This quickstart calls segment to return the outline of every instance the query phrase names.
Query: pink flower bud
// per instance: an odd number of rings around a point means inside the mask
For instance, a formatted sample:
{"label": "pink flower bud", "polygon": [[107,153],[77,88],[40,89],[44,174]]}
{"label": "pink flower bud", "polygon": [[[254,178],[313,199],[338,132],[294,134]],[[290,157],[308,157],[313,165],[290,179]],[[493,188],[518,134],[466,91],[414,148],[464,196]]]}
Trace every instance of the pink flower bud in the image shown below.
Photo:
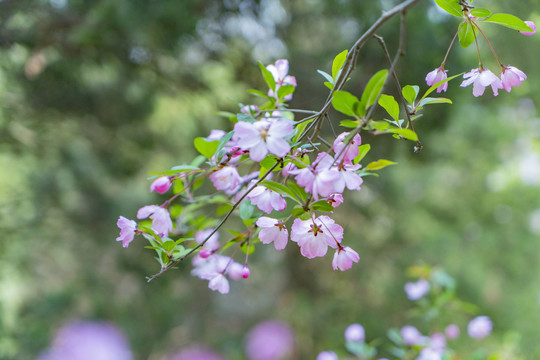
{"label": "pink flower bud", "polygon": [[171,182],[168,176],[164,176],[157,179],[152,183],[150,187],[150,192],[155,191],[158,193],[163,194],[168,191],[171,186]]}
{"label": "pink flower bud", "polygon": [[208,258],[212,253],[212,251],[210,250],[204,249],[206,250],[202,250],[199,252],[199,256],[204,259]]}
{"label": "pink flower bud", "polygon": [[249,268],[248,268],[244,266],[242,270],[242,278],[246,279],[250,276],[250,272]]}
{"label": "pink flower bud", "polygon": [[523,35],[530,36],[536,33],[536,27],[534,22],[530,21],[525,21],[525,25],[526,23],[533,31],[531,32],[518,31]]}
{"label": "pink flower bud", "polygon": [[449,324],[445,329],[445,333],[448,339],[455,339],[459,337],[460,333],[460,331],[459,327],[455,324]]}

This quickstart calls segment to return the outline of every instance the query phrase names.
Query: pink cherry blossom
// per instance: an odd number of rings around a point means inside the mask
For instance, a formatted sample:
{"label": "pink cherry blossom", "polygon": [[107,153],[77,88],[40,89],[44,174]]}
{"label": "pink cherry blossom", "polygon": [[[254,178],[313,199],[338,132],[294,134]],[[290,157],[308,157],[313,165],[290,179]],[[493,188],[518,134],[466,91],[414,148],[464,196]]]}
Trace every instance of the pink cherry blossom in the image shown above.
{"label": "pink cherry blossom", "polygon": [[471,338],[481,339],[487,336],[491,333],[492,329],[492,323],[489,317],[485,316],[477,316],[469,322],[467,329],[468,333]]}
{"label": "pink cherry blossom", "polygon": [[255,205],[261,210],[268,214],[272,213],[272,210],[281,211],[286,208],[287,204],[284,198],[279,194],[263,186],[257,186],[247,195],[253,205]]}
{"label": "pink cherry blossom", "polygon": [[294,130],[292,122],[288,119],[270,120],[263,119],[254,123],[244,121],[240,121],[235,124],[234,131],[234,138],[237,144],[244,150],[249,150],[250,158],[254,161],[262,161],[269,152],[279,157],[284,157],[290,150],[290,145],[285,139],[291,136]]}
{"label": "pink cherry blossom", "polygon": [[217,254],[213,254],[206,258],[200,257],[195,257],[191,260],[194,267],[190,274],[205,280],[209,280],[209,288],[212,290],[217,291],[223,294],[228,293],[229,289],[229,283],[226,277],[226,274],[235,280],[239,280],[242,276],[243,265],[240,264],[234,261],[230,257]]}
{"label": "pink cherry blossom", "polygon": [[360,259],[358,253],[350,247],[343,247],[339,246],[334,255],[332,263],[333,270],[339,270],[343,271],[347,270],[351,268],[353,263],[357,263]]}
{"label": "pink cherry blossom", "polygon": [[343,228],[327,216],[321,216],[315,219],[309,219],[304,221],[298,218],[293,223],[291,231],[291,240],[298,243],[302,255],[308,258],[321,257],[326,255],[328,247],[337,248],[343,237]]}
{"label": "pink cherry blossom", "polygon": [[534,22],[530,21],[523,21],[534,31],[529,32],[525,31],[518,31],[522,34],[528,36],[530,36],[536,33],[536,26]]}
{"label": "pink cherry blossom", "polygon": [[407,297],[411,300],[417,300],[421,298],[429,292],[430,286],[429,282],[424,279],[420,279],[416,282],[407,282],[404,287],[405,293],[406,291]]}
{"label": "pink cherry blossom", "polygon": [[158,193],[163,194],[167,192],[171,186],[171,182],[168,176],[163,176],[158,178],[151,184],[150,188],[150,192],[155,191]]}
{"label": "pink cherry blossom", "polygon": [[501,89],[503,86],[501,80],[494,74],[489,70],[480,68],[478,69],[472,69],[470,72],[463,75],[465,79],[460,86],[465,87],[473,83],[473,95],[476,97],[483,95],[486,87],[491,86],[495,97],[498,95],[498,89]]}
{"label": "pink cherry blossom", "polygon": [[[203,247],[203,249],[210,250],[210,251],[218,249],[220,245],[219,244],[219,233],[215,232],[206,242]],[[210,233],[212,233],[213,229],[207,229],[205,230],[201,230],[195,233],[194,240],[199,244],[203,242]]]}
{"label": "pink cherry blossom", "polygon": [[335,190],[335,183],[341,179],[341,175],[337,169],[333,166],[334,158],[326,153],[320,153],[313,165],[301,169],[289,171],[289,174],[296,175],[295,179],[300,186],[304,187],[306,192],[313,194],[313,198],[317,201],[319,199],[319,195],[326,197],[335,192],[341,192]]}
{"label": "pink cherry blossom", "polygon": [[336,208],[341,204],[343,203],[344,199],[342,195],[343,194],[336,193],[332,193],[334,194],[330,194],[326,200],[332,207]]}
{"label": "pink cherry blossom", "polygon": [[[447,79],[447,70],[444,70],[443,65],[427,74],[425,80],[428,86],[432,86],[437,83],[443,80]],[[437,87],[437,93],[439,93],[443,91],[446,92],[448,87],[448,82],[446,82]]]}
{"label": "pink cherry blossom", "polygon": [[230,291],[230,286],[228,280],[223,274],[219,273],[209,279],[209,283],[208,287],[213,291],[217,291],[222,294],[226,294]]}
{"label": "pink cherry blossom", "polygon": [[230,191],[235,190],[240,184],[242,180],[235,166],[225,166],[220,169],[214,172],[210,176],[210,180],[213,182],[214,186],[217,190]]}
{"label": "pink cherry blossom", "polygon": [[280,321],[272,320],[259,323],[254,328],[250,330],[246,337],[246,345],[245,350],[248,360],[275,360],[290,359],[293,354],[295,347],[295,337],[293,332],[289,325]]}
{"label": "pink cherry blossom", "polygon": [[355,135],[350,143],[348,144],[345,143],[345,140],[349,134],[349,132],[343,132],[334,140],[333,147],[334,153],[338,156],[343,151],[341,157],[345,163],[350,163],[358,156],[359,152],[359,146],[362,144],[360,135],[358,134]]}
{"label": "pink cherry blossom", "polygon": [[519,86],[523,80],[528,79],[525,73],[515,67],[509,65],[504,67],[500,74],[501,79],[503,88],[508,92],[511,92],[511,87],[515,86]]}
{"label": "pink cherry blossom", "polygon": [[172,231],[173,227],[172,221],[169,213],[167,209],[156,205],[150,205],[142,207],[138,210],[137,214],[137,218],[142,219],[150,217],[152,220],[152,230],[160,236],[162,237],[167,236],[170,231]]}
{"label": "pink cherry blossom", "polygon": [[[274,78],[276,85],[275,91],[277,92],[279,88],[283,85],[292,85],[296,87],[297,83],[295,77],[288,75],[289,69],[289,64],[288,60],[284,59],[279,59],[273,65],[271,64],[266,67],[271,73]],[[268,92],[268,96],[278,98],[274,92],[272,88]],[[285,100],[292,100],[292,94],[285,96]]]}
{"label": "pink cherry blossom", "polygon": [[365,341],[365,330],[363,326],[359,324],[355,323],[348,326],[344,334],[346,341],[351,342],[361,342]]}
{"label": "pink cherry blossom", "polygon": [[256,223],[261,229],[259,233],[259,238],[262,244],[268,244],[274,241],[275,250],[282,250],[286,247],[288,240],[288,231],[284,223],[276,219],[271,218],[263,216],[258,219]]}
{"label": "pink cherry blossom", "polygon": [[135,233],[137,229],[137,223],[122,216],[120,216],[117,222],[117,226],[120,228],[120,232],[119,237],[116,238],[116,241],[122,241],[122,247],[127,248],[134,238]]}
{"label": "pink cherry blossom", "polygon": [[334,183],[334,190],[339,193],[343,193],[345,186],[350,190],[360,190],[360,187],[363,182],[363,180],[355,171],[361,168],[360,164],[355,165],[351,164],[343,163],[338,166],[338,172],[340,176]]}

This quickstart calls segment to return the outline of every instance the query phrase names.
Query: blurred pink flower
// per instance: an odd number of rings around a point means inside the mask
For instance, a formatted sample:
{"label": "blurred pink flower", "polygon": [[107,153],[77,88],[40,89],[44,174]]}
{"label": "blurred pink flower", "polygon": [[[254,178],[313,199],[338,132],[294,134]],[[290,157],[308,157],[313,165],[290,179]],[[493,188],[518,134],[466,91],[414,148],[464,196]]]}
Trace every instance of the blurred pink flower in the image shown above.
{"label": "blurred pink flower", "polygon": [[361,342],[365,341],[365,330],[363,326],[359,324],[355,323],[348,326],[344,334],[346,341],[351,342]]}
{"label": "blurred pink flower", "polygon": [[336,353],[332,351],[322,351],[324,352],[320,352],[317,357],[316,360],[339,360],[339,359]]}
{"label": "blurred pink flower", "polygon": [[177,353],[166,359],[169,360],[224,360],[224,358],[214,351],[210,349],[203,347],[194,346],[183,349]]}
{"label": "blurred pink flower", "polygon": [[295,340],[293,331],[286,323],[278,321],[266,321],[260,323],[250,330],[246,338],[246,345],[245,349],[248,360],[279,360],[291,355],[295,347]]}
{"label": "blurred pink flower", "polygon": [[[359,146],[362,144],[360,135],[358,134],[355,135],[350,143],[346,145],[344,141],[350,133],[348,132],[344,132],[339,135],[335,138],[333,145],[333,149],[336,157],[343,151],[341,158],[343,158],[344,162],[349,164],[358,156],[359,152]],[[346,147],[346,150],[343,149]]]}
{"label": "blurred pink flower", "polygon": [[61,327],[56,334],[49,350],[39,356],[38,360],[133,360],[133,356],[128,343],[123,333],[112,324],[104,321],[94,322],[88,321],[76,320]]}
{"label": "blurred pink flower", "polygon": [[536,33],[536,26],[534,22],[532,21],[523,21],[533,30],[532,32],[520,31],[521,34],[528,36],[530,36]]}
{"label": "blurred pink flower", "polygon": [[[277,92],[279,88],[283,85],[292,85],[296,87],[297,83],[295,77],[288,75],[289,69],[289,64],[288,60],[284,59],[279,59],[273,65],[269,65],[265,68],[271,72],[276,83],[276,87],[275,91]],[[268,96],[277,97],[272,88],[268,92]],[[292,100],[292,93],[284,97],[285,100]]]}
{"label": "blurred pink flower", "polygon": [[521,82],[528,78],[525,73],[515,67],[509,65],[504,67],[500,74],[502,85],[504,89],[508,92],[510,92],[512,87],[521,85]]}
{"label": "blurred pink flower", "polygon": [[405,293],[406,291],[407,297],[411,300],[417,300],[421,298],[428,293],[429,289],[430,289],[430,285],[428,281],[424,279],[420,279],[416,282],[407,282],[404,287]]}
{"label": "blurred pink flower", "polygon": [[[443,80],[447,79],[447,70],[445,70],[442,66],[427,74],[425,80],[428,86],[432,86],[437,83]],[[448,82],[446,82],[441,85],[437,87],[437,93],[439,93],[443,91],[447,91],[448,86]]]}
{"label": "blurred pink flower", "polygon": [[227,191],[231,191],[236,189],[240,184],[242,180],[236,168],[232,166],[225,166],[220,169],[214,172],[210,175],[210,179],[214,185],[217,190]]}
{"label": "blurred pink flower", "polygon": [[460,334],[460,330],[458,326],[455,324],[449,324],[445,329],[445,333],[449,340],[450,339],[454,339],[458,338]]}
{"label": "blurred pink flower", "polygon": [[491,333],[493,325],[489,317],[485,316],[478,316],[471,320],[468,325],[467,330],[468,333],[471,338],[481,339],[487,336]]}
{"label": "blurred pink flower", "polygon": [[151,184],[150,188],[150,192],[155,191],[158,193],[163,194],[167,192],[171,186],[171,182],[168,176],[163,176],[158,178]]}
{"label": "blurred pink flower", "polygon": [[259,234],[259,238],[262,244],[268,244],[274,241],[275,250],[282,250],[286,247],[288,240],[288,231],[284,223],[276,219],[271,218],[263,216],[256,221],[257,226],[261,228]]}
{"label": "blurred pink flower", "polygon": [[152,219],[152,230],[160,236],[165,238],[168,234],[173,228],[172,219],[171,221],[170,215],[167,209],[160,206],[154,205],[149,205],[143,207],[138,210],[137,215],[137,219],[143,219],[149,217]]}
{"label": "blurred pink flower", "polygon": [[[218,249],[220,245],[219,244],[219,233],[215,232],[206,242],[203,247],[203,249],[212,251]],[[209,234],[213,232],[213,229],[204,229],[206,230],[201,230],[196,232],[194,238],[195,241],[199,244],[203,242]]]}
{"label": "blurred pink flower", "polygon": [[360,259],[358,253],[354,250],[348,246],[342,247],[340,246],[336,251],[332,263],[333,270],[339,270],[343,271],[347,270],[351,268],[353,263],[357,263]]}
{"label": "blurred pink flower", "polygon": [[117,222],[117,226],[120,228],[120,232],[119,237],[116,238],[116,241],[122,241],[122,245],[125,249],[133,241],[136,229],[137,229],[137,223],[134,221],[126,218],[122,216],[120,216]]}
{"label": "blurred pink flower", "polygon": [[343,229],[340,225],[335,224],[334,220],[324,215],[314,219],[310,219],[303,221],[298,218],[296,218],[292,226],[291,233],[291,240],[298,243],[302,255],[308,258],[321,257],[326,255],[328,247],[337,248],[343,237]]}
{"label": "blurred pink flower", "polygon": [[412,326],[408,325],[403,327],[402,327],[400,332],[405,344],[410,345],[408,346],[423,344],[421,343],[427,342],[427,338],[422,335],[418,330],[418,329]]}
{"label": "blurred pink flower", "polygon": [[335,183],[341,180],[341,173],[333,166],[334,158],[326,153],[320,153],[315,161],[312,165],[305,168],[289,171],[289,174],[296,175],[295,179],[300,186],[304,187],[306,192],[313,194],[313,198],[317,201],[319,199],[319,195],[326,197],[335,192],[340,192],[335,190]]}

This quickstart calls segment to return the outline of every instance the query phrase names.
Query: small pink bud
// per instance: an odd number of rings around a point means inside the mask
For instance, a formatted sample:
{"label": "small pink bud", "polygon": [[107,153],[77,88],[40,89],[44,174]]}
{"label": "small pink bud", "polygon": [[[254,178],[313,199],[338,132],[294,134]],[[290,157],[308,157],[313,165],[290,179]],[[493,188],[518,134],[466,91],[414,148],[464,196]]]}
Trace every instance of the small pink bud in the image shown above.
{"label": "small pink bud", "polygon": [[210,250],[204,249],[206,250],[202,250],[199,252],[199,256],[204,259],[208,258],[212,253],[212,251]]}
{"label": "small pink bud", "polygon": [[245,267],[243,267],[242,272],[242,278],[246,279],[250,276],[250,272],[249,268]]}
{"label": "small pink bud", "polygon": [[168,191],[171,186],[171,182],[168,176],[164,176],[157,179],[152,183],[150,187],[150,192],[155,191],[161,194],[163,194]]}

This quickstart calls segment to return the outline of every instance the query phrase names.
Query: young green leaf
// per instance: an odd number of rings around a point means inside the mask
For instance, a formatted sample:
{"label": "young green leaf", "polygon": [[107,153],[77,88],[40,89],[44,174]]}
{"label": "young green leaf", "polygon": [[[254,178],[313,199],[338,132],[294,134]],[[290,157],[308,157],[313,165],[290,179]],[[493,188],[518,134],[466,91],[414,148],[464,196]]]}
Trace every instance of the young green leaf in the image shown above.
{"label": "young green leaf", "polygon": [[457,77],[462,75],[464,73],[460,73],[460,74],[455,75],[448,78],[440,81],[436,83],[428,89],[421,99],[422,99],[426,98],[429,94],[435,90],[441,85]]}
{"label": "young green leaf", "polygon": [[534,31],[526,23],[517,17],[513,15],[507,14],[495,14],[483,21],[494,23],[501,25],[515,30],[529,32]]}
{"label": "young green leaf", "polygon": [[263,180],[259,185],[263,186],[283,196],[288,197],[296,201],[298,201],[298,200],[294,192],[286,186],[276,182],[269,180]]}
{"label": "young green leaf", "polygon": [[408,103],[412,105],[416,99],[419,92],[420,87],[416,85],[410,86],[412,85],[405,85],[407,86],[403,87],[402,92],[403,96]]}
{"label": "young green leaf", "polygon": [[331,212],[335,210],[333,206],[329,204],[326,200],[319,200],[311,205],[311,209],[315,211]]}
{"label": "young green leaf", "polygon": [[458,0],[435,0],[436,4],[442,9],[448,13],[454,16],[459,17],[463,17],[462,9],[460,5]]}
{"label": "young green leaf", "polygon": [[201,137],[197,137],[194,141],[194,145],[198,152],[210,160],[212,157],[215,153],[219,145],[219,141],[215,140],[211,141]]}
{"label": "young green leaf", "polygon": [[271,72],[260,62],[258,62],[258,64],[264,79],[270,90],[275,90],[276,84],[275,80]]}
{"label": "young green leaf", "polygon": [[479,18],[488,17],[492,14],[491,11],[485,8],[475,8],[470,11],[471,15],[472,15]]}
{"label": "young green leaf", "polygon": [[419,105],[421,107],[427,104],[445,103],[452,104],[452,102],[450,99],[446,98],[434,98],[429,97],[422,99],[422,100]]}
{"label": "young green leaf", "polygon": [[294,85],[283,85],[279,87],[277,94],[278,98],[281,99],[285,98],[286,96],[291,94],[294,93],[295,89],[296,89]]}
{"label": "young green leaf", "polygon": [[348,51],[349,50],[345,50],[339,54],[334,58],[332,66],[332,77],[335,81],[337,79],[339,71],[343,66],[345,63],[347,57]]}
{"label": "young green leaf", "polygon": [[383,69],[378,72],[370,79],[365,88],[361,98],[361,103],[363,104],[363,108],[366,109],[373,105],[381,91],[388,74],[388,69]]}
{"label": "young green leaf", "polygon": [[459,42],[462,47],[465,48],[471,45],[475,40],[475,30],[473,29],[473,25],[472,25],[468,22],[464,22],[460,24],[458,32]]}
{"label": "young green leaf", "polygon": [[351,128],[355,128],[361,123],[357,120],[344,120],[340,122],[340,126]]}
{"label": "young green leaf", "polygon": [[289,188],[294,192],[297,197],[295,197],[301,201],[301,202],[305,202],[306,201],[308,196],[304,189],[298,185],[295,181],[291,180],[288,180],[287,183],[288,188]]}
{"label": "young green leaf", "polygon": [[359,104],[359,101],[357,97],[346,91],[337,91],[333,93],[332,104],[336,110],[346,115],[353,116],[357,115],[355,111],[355,104]]}
{"label": "young green leaf", "polygon": [[370,150],[371,148],[369,144],[365,144],[360,146],[359,147],[359,153],[355,158],[353,162],[355,164],[359,163],[366,155]]}
{"label": "young green leaf", "polygon": [[329,74],[321,70],[317,70],[318,73],[323,76],[326,80],[332,84],[333,84],[334,81],[332,76]]}
{"label": "young green leaf", "polygon": [[403,138],[413,141],[418,141],[418,137],[416,133],[410,129],[401,129],[395,128],[390,130],[392,133],[400,135]]}
{"label": "young green leaf", "polygon": [[399,105],[393,96],[382,94],[380,97],[378,102],[380,106],[384,108],[390,115],[395,121],[399,120]]}
{"label": "young green leaf", "polygon": [[252,217],[255,210],[255,208],[251,203],[250,201],[244,201],[240,204],[239,209],[239,215],[242,220],[246,220],[251,218]]}
{"label": "young green leaf", "polygon": [[392,165],[396,164],[398,163],[387,160],[383,159],[380,159],[367,165],[365,169],[368,170],[378,170],[386,167]]}

